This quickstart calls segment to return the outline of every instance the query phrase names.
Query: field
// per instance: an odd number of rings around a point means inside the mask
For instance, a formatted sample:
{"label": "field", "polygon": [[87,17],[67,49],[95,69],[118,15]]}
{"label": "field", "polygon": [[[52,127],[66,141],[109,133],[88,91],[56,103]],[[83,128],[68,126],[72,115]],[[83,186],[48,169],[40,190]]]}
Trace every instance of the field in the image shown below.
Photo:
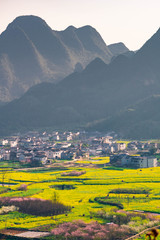
{"label": "field", "polygon": [[[123,211],[142,211],[160,214],[160,168],[136,169],[129,169],[117,168],[109,166],[107,168],[106,164],[110,160],[107,158],[99,158],[88,161],[80,161],[74,164],[74,167],[67,168],[67,170],[62,169],[31,170],[27,171],[8,169],[4,175],[5,168],[1,168],[0,175],[0,180],[1,184],[0,189],[0,197],[28,197],[52,200],[55,194],[60,202],[71,207],[71,212],[54,216],[36,216],[23,213],[16,211],[0,214],[0,229],[6,228],[24,228],[29,229],[46,226],[54,226],[60,223],[67,222],[80,219],[87,223],[96,220],[100,223],[104,223],[108,221],[107,218],[101,217],[101,212],[109,212],[114,211],[115,207],[118,211],[118,207],[117,203],[123,205]],[[74,171],[85,171],[81,176],[62,176],[64,172],[68,173]],[[106,203],[101,203],[95,200],[97,198],[108,202]],[[27,185],[27,189],[18,189],[23,184]],[[92,164],[82,167],[82,163]]]}

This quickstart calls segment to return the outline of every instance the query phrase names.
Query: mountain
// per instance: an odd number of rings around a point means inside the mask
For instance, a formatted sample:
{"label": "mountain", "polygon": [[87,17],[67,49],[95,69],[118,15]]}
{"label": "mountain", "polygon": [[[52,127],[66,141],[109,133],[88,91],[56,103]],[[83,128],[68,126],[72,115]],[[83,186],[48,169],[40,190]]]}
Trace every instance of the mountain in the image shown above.
{"label": "mountain", "polygon": [[133,57],[133,56],[136,52],[130,50],[123,44],[125,43],[120,42],[118,43],[116,43],[108,45],[109,50],[110,50],[113,55],[112,59],[110,60],[112,61],[119,55],[123,55],[130,58]]}
{"label": "mountain", "polygon": [[108,45],[108,47],[112,54],[115,56],[128,52],[130,50],[123,44],[125,43],[120,42],[118,43],[116,43]]}
{"label": "mountain", "polygon": [[[124,108],[123,107],[112,115],[104,119],[100,119],[96,122],[88,123],[88,129],[93,130],[93,129],[106,131],[111,130],[118,132],[122,137],[133,138],[133,139],[140,138],[159,138],[160,132],[160,116],[159,112],[160,102],[160,71],[159,67],[160,57],[160,29],[144,44],[140,50],[136,52],[134,56],[128,61],[126,67],[128,68],[126,76],[122,75],[127,79],[128,77],[130,87],[127,86],[128,92],[124,93],[131,97],[126,96],[127,97],[121,96],[128,102]],[[123,72],[124,69],[124,65],[120,67]],[[131,93],[131,89],[133,90]]]}
{"label": "mountain", "polygon": [[[101,68],[102,73],[107,70],[107,66],[101,59],[97,59],[88,65],[86,69],[80,73],[76,72],[72,74],[59,83],[58,84],[48,83],[42,83],[35,86],[30,89],[19,99],[13,101],[0,109],[0,123],[2,123],[0,130],[0,135],[4,134],[11,131],[15,131],[38,128],[43,128],[47,127],[52,128],[56,127],[59,128],[68,128],[77,127],[85,123],[89,120],[90,121],[97,116],[97,111],[94,107],[95,102],[96,98],[94,102],[90,101],[92,98],[93,92],[96,97],[96,90],[98,88],[99,82],[97,82],[97,77],[95,80],[93,77],[99,76],[99,71]],[[102,114],[103,110],[99,108],[99,109]],[[100,101],[98,93],[97,97]],[[8,116],[12,116],[11,118]]]}
{"label": "mountain", "polygon": [[74,58],[74,64],[78,63],[79,61],[83,66],[87,66],[86,65],[97,57],[101,58],[104,62],[109,63],[113,55],[110,51],[108,47],[102,39],[100,35],[93,27],[89,26],[85,26],[80,28],[76,28],[72,26],[69,26],[66,30],[57,32],[58,35],[61,40],[70,51],[72,58]]}
{"label": "mountain", "polygon": [[153,95],[136,103],[136,104],[132,105],[124,110],[123,110],[107,119],[104,119],[96,123],[91,124],[88,129],[91,130],[95,129],[99,131],[114,131],[119,133],[119,136],[127,138],[136,139],[138,139],[159,138],[160,134],[160,114],[158,110],[160,106],[160,95]]}
{"label": "mountain", "polygon": [[[160,115],[157,114],[159,105],[159,98],[153,97],[160,95],[160,70],[159,66],[160,58],[160,29],[130,58],[123,55],[118,56],[108,65],[99,58],[97,58],[87,65],[83,71],[75,72],[56,84],[50,83],[45,83],[37,85],[28,90],[22,97],[0,108],[0,135],[7,134],[16,131],[34,129],[67,129],[84,128],[90,130],[114,130],[122,136],[135,136],[143,138],[155,137],[155,133],[159,134],[160,130]],[[144,121],[145,127],[143,125]]]}
{"label": "mountain", "polygon": [[7,28],[0,36],[0,101],[9,101],[20,96],[32,86],[42,82],[56,82],[62,79],[69,74],[78,69],[83,69],[90,62],[97,57],[101,58],[108,64],[113,56],[98,32],[90,26],[85,26],[78,29],[72,26],[63,31],[55,31],[50,28],[45,21],[38,17],[34,16],[22,16],[16,18],[13,22],[9,24]]}

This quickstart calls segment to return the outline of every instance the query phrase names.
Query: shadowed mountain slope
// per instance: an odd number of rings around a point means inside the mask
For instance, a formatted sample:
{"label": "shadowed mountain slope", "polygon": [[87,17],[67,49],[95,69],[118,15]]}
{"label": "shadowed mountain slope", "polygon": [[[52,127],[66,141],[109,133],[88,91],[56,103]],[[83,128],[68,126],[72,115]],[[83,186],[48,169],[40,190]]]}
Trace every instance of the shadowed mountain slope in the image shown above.
{"label": "shadowed mountain slope", "polygon": [[159,111],[160,105],[160,95],[154,95],[150,97],[140,101],[133,105],[132,105],[109,118],[104,120],[100,120],[99,122],[88,125],[88,130],[91,130],[90,131],[95,129],[99,131],[113,131],[118,132],[121,137],[129,138],[134,139],[142,139],[155,138],[159,138],[160,134],[160,115]]}
{"label": "shadowed mountain slope", "polygon": [[[154,134],[151,129],[152,121],[160,121],[160,117],[156,112],[156,108],[158,111],[159,102],[158,98],[152,97],[160,94],[160,70],[159,66],[160,58],[160,30],[158,30],[131,59],[121,54],[108,65],[104,63],[101,59],[97,58],[93,61],[81,72],[76,72],[67,77],[62,81],[57,84],[45,83],[35,86],[29,90],[26,94],[19,99],[12,102],[0,108],[0,134],[13,131],[41,128],[67,129],[82,128],[98,130],[114,130],[124,136],[131,136],[134,130],[134,136],[138,136],[145,137],[150,137],[154,136],[157,128],[157,134],[160,130],[160,124],[155,124]],[[148,132],[144,130],[140,131],[136,124],[142,125],[147,115],[146,127],[148,127]],[[127,110],[133,108],[137,111],[133,111]],[[133,114],[133,122],[131,121]]]}
{"label": "shadowed mountain slope", "polygon": [[108,48],[99,34],[94,28],[87,26],[77,29],[73,27],[70,27],[63,31],[55,31],[50,28],[45,21],[38,17],[34,16],[22,16],[16,18],[13,22],[9,24],[7,28],[0,36],[0,100],[4,101],[8,101],[20,96],[33,85],[43,82],[56,82],[62,79],[66,76],[74,71],[76,64],[80,63],[82,69],[91,61],[97,57],[102,58],[107,63],[109,63],[113,55]]}

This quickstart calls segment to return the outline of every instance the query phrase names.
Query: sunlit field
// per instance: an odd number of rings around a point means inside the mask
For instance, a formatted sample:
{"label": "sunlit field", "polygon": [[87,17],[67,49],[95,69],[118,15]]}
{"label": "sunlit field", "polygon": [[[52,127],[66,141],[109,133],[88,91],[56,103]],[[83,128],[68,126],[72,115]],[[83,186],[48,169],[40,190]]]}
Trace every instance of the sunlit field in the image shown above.
{"label": "sunlit field", "polygon": [[[78,166],[70,168],[66,170],[47,170],[20,171],[11,169],[7,171],[4,177],[4,169],[1,168],[0,177],[1,186],[0,187],[0,197],[28,197],[52,200],[55,193],[61,203],[71,206],[71,211],[64,214],[53,216],[37,216],[21,213],[17,211],[0,214],[0,229],[6,228],[24,228],[31,229],[39,226],[54,225],[79,219],[83,220],[85,222],[96,220],[101,223],[107,222],[106,220],[96,217],[96,212],[102,210],[106,212],[116,208],[117,207],[107,204],[103,204],[95,201],[95,198],[100,197],[106,197],[111,202],[121,203],[123,206],[123,210],[128,211],[136,210],[156,213],[160,213],[160,168],[136,169],[127,169],[105,166],[105,165],[110,160],[107,158],[96,158],[98,159],[87,160],[86,163],[92,163],[91,167],[87,167],[83,168]],[[129,193],[129,190],[125,193],[110,193],[113,189],[134,189],[140,190],[140,193]],[[74,170],[87,172],[79,176],[62,176],[62,172],[70,172]],[[18,190],[22,184],[28,185],[26,190]],[[58,189],[61,186],[70,186],[74,189]],[[147,191],[145,193],[141,193],[142,189]],[[85,161],[77,161],[80,163],[84,163]]]}

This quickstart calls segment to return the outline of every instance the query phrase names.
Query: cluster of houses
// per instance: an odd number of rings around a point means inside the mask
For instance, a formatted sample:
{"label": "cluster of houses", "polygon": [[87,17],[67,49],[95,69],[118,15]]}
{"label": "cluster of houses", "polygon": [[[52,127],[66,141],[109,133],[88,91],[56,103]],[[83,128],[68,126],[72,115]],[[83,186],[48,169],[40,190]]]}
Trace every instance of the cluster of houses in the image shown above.
{"label": "cluster of houses", "polygon": [[93,139],[92,143],[93,147],[97,147],[97,150],[103,154],[112,154],[120,152],[135,152],[135,153],[139,151],[144,152],[146,152],[152,149],[153,149],[157,150],[154,152],[159,153],[160,153],[160,143],[158,143],[147,141],[149,142],[132,141],[128,143],[122,142],[117,142],[113,137],[109,137],[102,137],[97,139]]}
{"label": "cluster of houses", "polygon": [[25,134],[5,138],[0,140],[0,160],[5,160],[18,161],[23,164],[29,164],[33,166],[40,164],[46,165],[47,164],[51,164],[55,159],[64,160],[88,159],[92,156],[111,156],[111,164],[115,164],[119,166],[144,167],[150,167],[157,166],[156,159],[147,157],[130,156],[133,151],[137,152],[140,151],[149,151],[149,149],[156,149],[157,153],[160,148],[158,144],[150,142],[142,142],[136,141],[127,143],[123,142],[117,142],[114,136],[110,135],[104,135],[97,133],[75,132],[61,132],[55,131],[50,133],[29,132]]}
{"label": "cluster of houses", "polygon": [[122,143],[116,143],[111,136],[103,136],[98,137],[91,134],[88,135],[84,132],[63,132],[61,133],[56,131],[52,133],[48,133],[44,132],[43,133],[33,132],[29,132],[26,134],[18,136],[14,136],[3,139],[0,140],[0,160],[5,160],[18,161],[24,164],[30,164],[34,165],[38,163],[38,162],[44,165],[49,164],[53,162],[52,160],[59,159],[64,160],[87,159],[91,156],[99,156],[112,152],[114,147],[114,151],[120,151],[125,149],[126,145]]}
{"label": "cluster of houses", "polygon": [[113,154],[119,152],[126,152],[135,151],[133,152],[142,151],[149,151],[149,150],[155,148],[157,153],[160,153],[160,143],[158,143],[147,141],[149,142],[132,141],[127,143],[123,142],[117,142],[114,138],[110,136],[105,136],[107,137],[94,138],[93,137],[91,142],[90,140],[90,147],[91,145],[93,149],[96,154],[99,152],[101,154]]}
{"label": "cluster of houses", "polygon": [[126,144],[121,142],[121,143],[115,141],[113,136],[103,136],[103,137],[96,138],[98,137],[92,137],[88,138],[88,142],[89,146],[90,155],[96,156],[100,155],[116,153],[125,150],[127,146]]}
{"label": "cluster of houses", "polygon": [[129,142],[127,146],[127,150],[135,150],[135,151],[139,150],[146,151],[154,148],[155,150],[156,148],[156,152],[159,153],[160,151],[159,152],[160,148],[160,143],[147,141],[148,142],[144,141],[146,142],[135,141],[131,141],[133,142]]}
{"label": "cluster of houses", "polygon": [[[45,165],[52,163],[54,159],[61,159],[70,160],[84,158],[89,158],[89,154],[87,150],[82,147],[81,140],[81,136],[83,139],[83,134],[78,132],[74,133],[70,132],[66,132],[59,134],[58,132],[54,132],[51,134],[44,133],[40,134],[36,132],[30,132],[24,135],[5,138],[0,140],[0,160],[5,160],[18,161],[23,164],[39,165],[38,163]],[[74,139],[76,143],[72,144]]]}

